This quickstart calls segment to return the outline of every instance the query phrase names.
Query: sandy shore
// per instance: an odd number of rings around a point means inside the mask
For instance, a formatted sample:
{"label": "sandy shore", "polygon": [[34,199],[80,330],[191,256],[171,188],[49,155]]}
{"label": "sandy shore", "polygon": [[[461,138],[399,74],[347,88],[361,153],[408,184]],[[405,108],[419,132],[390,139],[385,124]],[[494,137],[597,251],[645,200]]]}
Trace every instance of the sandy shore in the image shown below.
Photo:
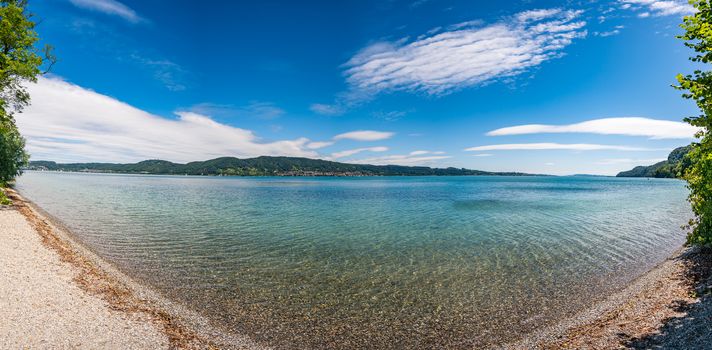
{"label": "sandy shore", "polygon": [[[10,191],[15,206],[0,209],[0,320],[0,349],[33,348],[149,349],[257,348],[245,337],[226,337],[202,321],[186,322],[167,304],[155,303],[140,290],[111,272],[111,267],[103,264],[57,228],[51,222],[14,192]],[[501,346],[505,349],[712,349],[712,251],[686,248],[662,263],[601,303],[575,317],[531,335],[520,341]]]}
{"label": "sandy shore", "polygon": [[201,318],[173,304],[134,282],[68,236],[68,232],[49,219],[14,191],[8,190],[8,195],[13,201],[13,207],[0,206],[0,319],[9,321],[0,323],[0,349],[50,348],[95,349],[212,349],[219,348],[209,337],[221,342],[229,342],[236,345],[221,348],[255,348],[242,338],[233,339],[222,336]]}
{"label": "sandy shore", "polygon": [[62,261],[59,255],[43,244],[40,236],[18,210],[3,208],[0,212],[0,320],[0,349],[48,348],[93,348],[160,349],[169,347],[168,338],[158,326],[140,314],[130,314],[113,310],[106,301],[81,289],[74,280],[79,272],[69,264]]}

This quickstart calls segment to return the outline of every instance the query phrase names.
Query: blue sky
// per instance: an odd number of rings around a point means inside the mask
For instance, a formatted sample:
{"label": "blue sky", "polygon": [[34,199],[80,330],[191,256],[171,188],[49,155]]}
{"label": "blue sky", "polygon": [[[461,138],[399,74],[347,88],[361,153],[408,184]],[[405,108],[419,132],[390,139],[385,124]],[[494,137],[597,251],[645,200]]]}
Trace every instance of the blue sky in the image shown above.
{"label": "blue sky", "polygon": [[564,174],[585,173],[608,174],[664,159],[672,148],[690,143],[695,130],[678,121],[697,112],[693,104],[670,87],[676,74],[690,72],[694,67],[686,58],[691,54],[676,37],[681,17],[692,12],[684,2],[669,0],[571,1],[446,1],[426,0],[329,2],[325,1],[283,2],[174,1],[50,0],[30,2],[43,43],[54,44],[59,61],[49,75],[30,87],[34,104],[16,118],[34,160],[129,162],[157,158],[180,162],[227,156],[287,155],[366,163],[465,167],[486,170]]}

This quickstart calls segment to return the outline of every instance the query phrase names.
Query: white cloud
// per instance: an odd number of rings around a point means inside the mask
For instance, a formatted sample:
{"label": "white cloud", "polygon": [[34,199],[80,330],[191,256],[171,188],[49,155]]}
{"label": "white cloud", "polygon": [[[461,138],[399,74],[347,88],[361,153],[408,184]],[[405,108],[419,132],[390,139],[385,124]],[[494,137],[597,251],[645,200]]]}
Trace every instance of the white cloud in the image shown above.
{"label": "white cloud", "polygon": [[144,21],[135,11],[122,3],[114,0],[68,0],[74,5],[78,7],[101,12],[106,14],[118,16],[132,23],[136,23]]}
{"label": "white cloud", "polygon": [[521,22],[539,21],[545,19],[550,18],[557,15],[561,13],[561,9],[536,9],[522,12],[516,15],[515,18]]}
{"label": "white cloud", "polygon": [[352,90],[367,98],[381,92],[398,91],[421,92],[432,95],[446,94],[461,88],[485,84],[500,79],[517,75],[539,65],[543,62],[562,55],[564,48],[571,44],[574,39],[585,36],[585,22],[579,19],[581,11],[549,9],[523,12],[503,21],[485,26],[472,27],[464,26],[409,42],[378,42],[363,49],[346,63],[346,78]]}
{"label": "white cloud", "polygon": [[423,166],[431,166],[440,160],[451,158],[450,156],[423,156],[401,155],[389,155],[388,156],[368,158],[350,161],[350,163],[380,165],[395,165],[414,166],[418,165]]}
{"label": "white cloud", "polygon": [[589,144],[571,144],[549,143],[524,143],[520,144],[503,144],[478,146],[465,149],[465,151],[482,151],[505,150],[567,150],[582,151],[605,150],[630,151],[648,151],[652,149],[636,147],[613,145]]}
{"label": "white cloud", "polygon": [[493,156],[493,154],[487,153],[479,153],[481,154],[477,154],[471,155],[474,157],[488,157]]}
{"label": "white cloud", "polygon": [[410,111],[376,111],[371,114],[373,117],[381,119],[388,121],[396,121],[402,118],[407,115]]}
{"label": "white cloud", "polygon": [[383,140],[391,138],[394,134],[393,132],[389,132],[366,130],[358,130],[360,131],[355,131],[344,133],[337,135],[332,139],[337,140],[341,140],[346,139],[360,141],[374,141]]}
{"label": "white cloud", "polygon": [[33,103],[22,113],[17,115],[17,123],[20,130],[27,139],[27,148],[34,158],[61,161],[95,161],[130,162],[156,158],[179,162],[202,160],[223,156],[251,157],[262,155],[279,155],[317,157],[317,153],[307,148],[309,140],[305,138],[267,142],[262,140],[251,131],[219,123],[201,114],[185,111],[178,112],[178,119],[163,118],[136,108],[113,98],[55,78],[40,78],[37,84],[28,85]]}
{"label": "white cloud", "polygon": [[586,121],[579,123],[564,125],[554,125],[536,124],[513,126],[494,130],[487,133],[490,136],[515,135],[549,133],[586,133],[612,135],[645,136],[655,139],[683,139],[692,138],[699,129],[683,122],[636,117],[622,117],[620,118],[605,118]]}
{"label": "white cloud", "polygon": [[332,153],[330,158],[335,159],[347,157],[360,153],[365,152],[385,152],[389,150],[387,147],[379,146],[375,147],[361,148],[356,149],[346,150],[338,152]]}
{"label": "white cloud", "polygon": [[599,32],[594,32],[594,35],[602,37],[605,37],[612,36],[620,34],[620,30],[618,29],[612,29],[614,30]]}
{"label": "white cloud", "polygon": [[619,0],[623,9],[629,9],[640,10],[644,11],[637,15],[642,18],[652,16],[662,16],[675,15],[679,16],[688,15],[695,13],[695,10],[693,6],[689,4],[684,0]]}
{"label": "white cloud", "polygon": [[317,149],[324,148],[330,146],[334,144],[334,142],[328,141],[313,141],[315,142],[311,142],[306,145],[308,149]]}
{"label": "white cloud", "polygon": [[409,153],[410,156],[416,156],[429,154],[436,155],[445,154],[445,152],[441,151],[435,151],[421,150],[417,150]]}
{"label": "white cloud", "polygon": [[[476,19],[478,20],[472,20],[459,23],[448,26],[448,30],[450,30],[450,31],[459,29],[467,27],[474,27],[481,26],[485,24],[486,23],[482,20]],[[427,32],[429,33],[427,34],[435,34],[433,33]]]}
{"label": "white cloud", "polygon": [[346,111],[341,106],[335,105],[323,104],[315,103],[310,106],[310,110],[316,113],[324,115],[333,116],[337,116],[342,114]]}

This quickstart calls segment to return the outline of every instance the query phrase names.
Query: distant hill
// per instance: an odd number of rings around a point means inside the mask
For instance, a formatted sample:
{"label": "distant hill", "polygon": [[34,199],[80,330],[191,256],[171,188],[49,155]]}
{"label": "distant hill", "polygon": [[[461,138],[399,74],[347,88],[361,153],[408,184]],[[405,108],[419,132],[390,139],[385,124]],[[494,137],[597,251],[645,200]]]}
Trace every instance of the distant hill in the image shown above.
{"label": "distant hill", "polygon": [[231,157],[225,157],[182,164],[161,160],[148,160],[130,164],[98,163],[81,163],[61,164],[50,161],[31,161],[26,169],[31,170],[113,173],[146,174],[194,175],[268,176],[424,176],[433,175],[437,176],[482,175],[499,175],[516,176],[531,175],[517,172],[490,172],[460,168],[433,168],[421,166],[378,165],[350,164],[315,159],[292,157],[280,157],[263,156],[255,158],[243,159]]}
{"label": "distant hill", "polygon": [[638,166],[630,170],[621,172],[617,174],[617,177],[642,177],[665,178],[674,178],[678,177],[683,163],[684,157],[689,151],[692,146],[688,146],[680,147],[675,149],[669,154],[668,159],[649,166]]}

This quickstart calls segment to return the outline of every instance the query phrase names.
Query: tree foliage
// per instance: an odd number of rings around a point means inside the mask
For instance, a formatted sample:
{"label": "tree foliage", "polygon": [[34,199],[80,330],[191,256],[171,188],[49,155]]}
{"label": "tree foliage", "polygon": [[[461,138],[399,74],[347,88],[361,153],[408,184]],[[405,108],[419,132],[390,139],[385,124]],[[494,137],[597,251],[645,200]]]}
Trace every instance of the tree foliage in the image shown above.
{"label": "tree foliage", "polygon": [[2,162],[0,172],[0,185],[3,185],[12,180],[16,175],[20,173],[20,167],[28,163],[29,155],[24,151],[25,141],[14,124],[7,122],[0,122],[0,159]]}
{"label": "tree foliage", "polygon": [[48,70],[55,61],[51,45],[39,49],[36,45],[39,39],[37,34],[34,30],[35,26],[32,15],[26,11],[27,0],[0,0],[0,184],[4,184],[19,174],[22,166],[26,164],[29,157],[24,150],[25,141],[18,132],[14,119],[14,113],[19,112],[30,103],[30,97],[25,85],[29,82],[36,82],[37,76],[43,73],[42,66]]}
{"label": "tree foliage", "polygon": [[[712,139],[710,133],[712,129],[712,72],[699,69],[690,74],[676,76],[679,84],[676,88],[684,91],[683,97],[695,101],[700,110],[700,115],[685,118],[685,121],[701,129],[697,135],[699,142],[693,143],[691,149],[686,158],[683,176],[687,182],[690,190],[689,200],[695,215],[689,224],[688,244],[708,245],[712,244]],[[705,65],[712,61],[712,5],[710,0],[693,0],[689,2],[698,10],[695,14],[685,17],[681,26],[686,32],[678,38],[683,40],[686,46],[693,49],[696,53],[689,60]]]}

